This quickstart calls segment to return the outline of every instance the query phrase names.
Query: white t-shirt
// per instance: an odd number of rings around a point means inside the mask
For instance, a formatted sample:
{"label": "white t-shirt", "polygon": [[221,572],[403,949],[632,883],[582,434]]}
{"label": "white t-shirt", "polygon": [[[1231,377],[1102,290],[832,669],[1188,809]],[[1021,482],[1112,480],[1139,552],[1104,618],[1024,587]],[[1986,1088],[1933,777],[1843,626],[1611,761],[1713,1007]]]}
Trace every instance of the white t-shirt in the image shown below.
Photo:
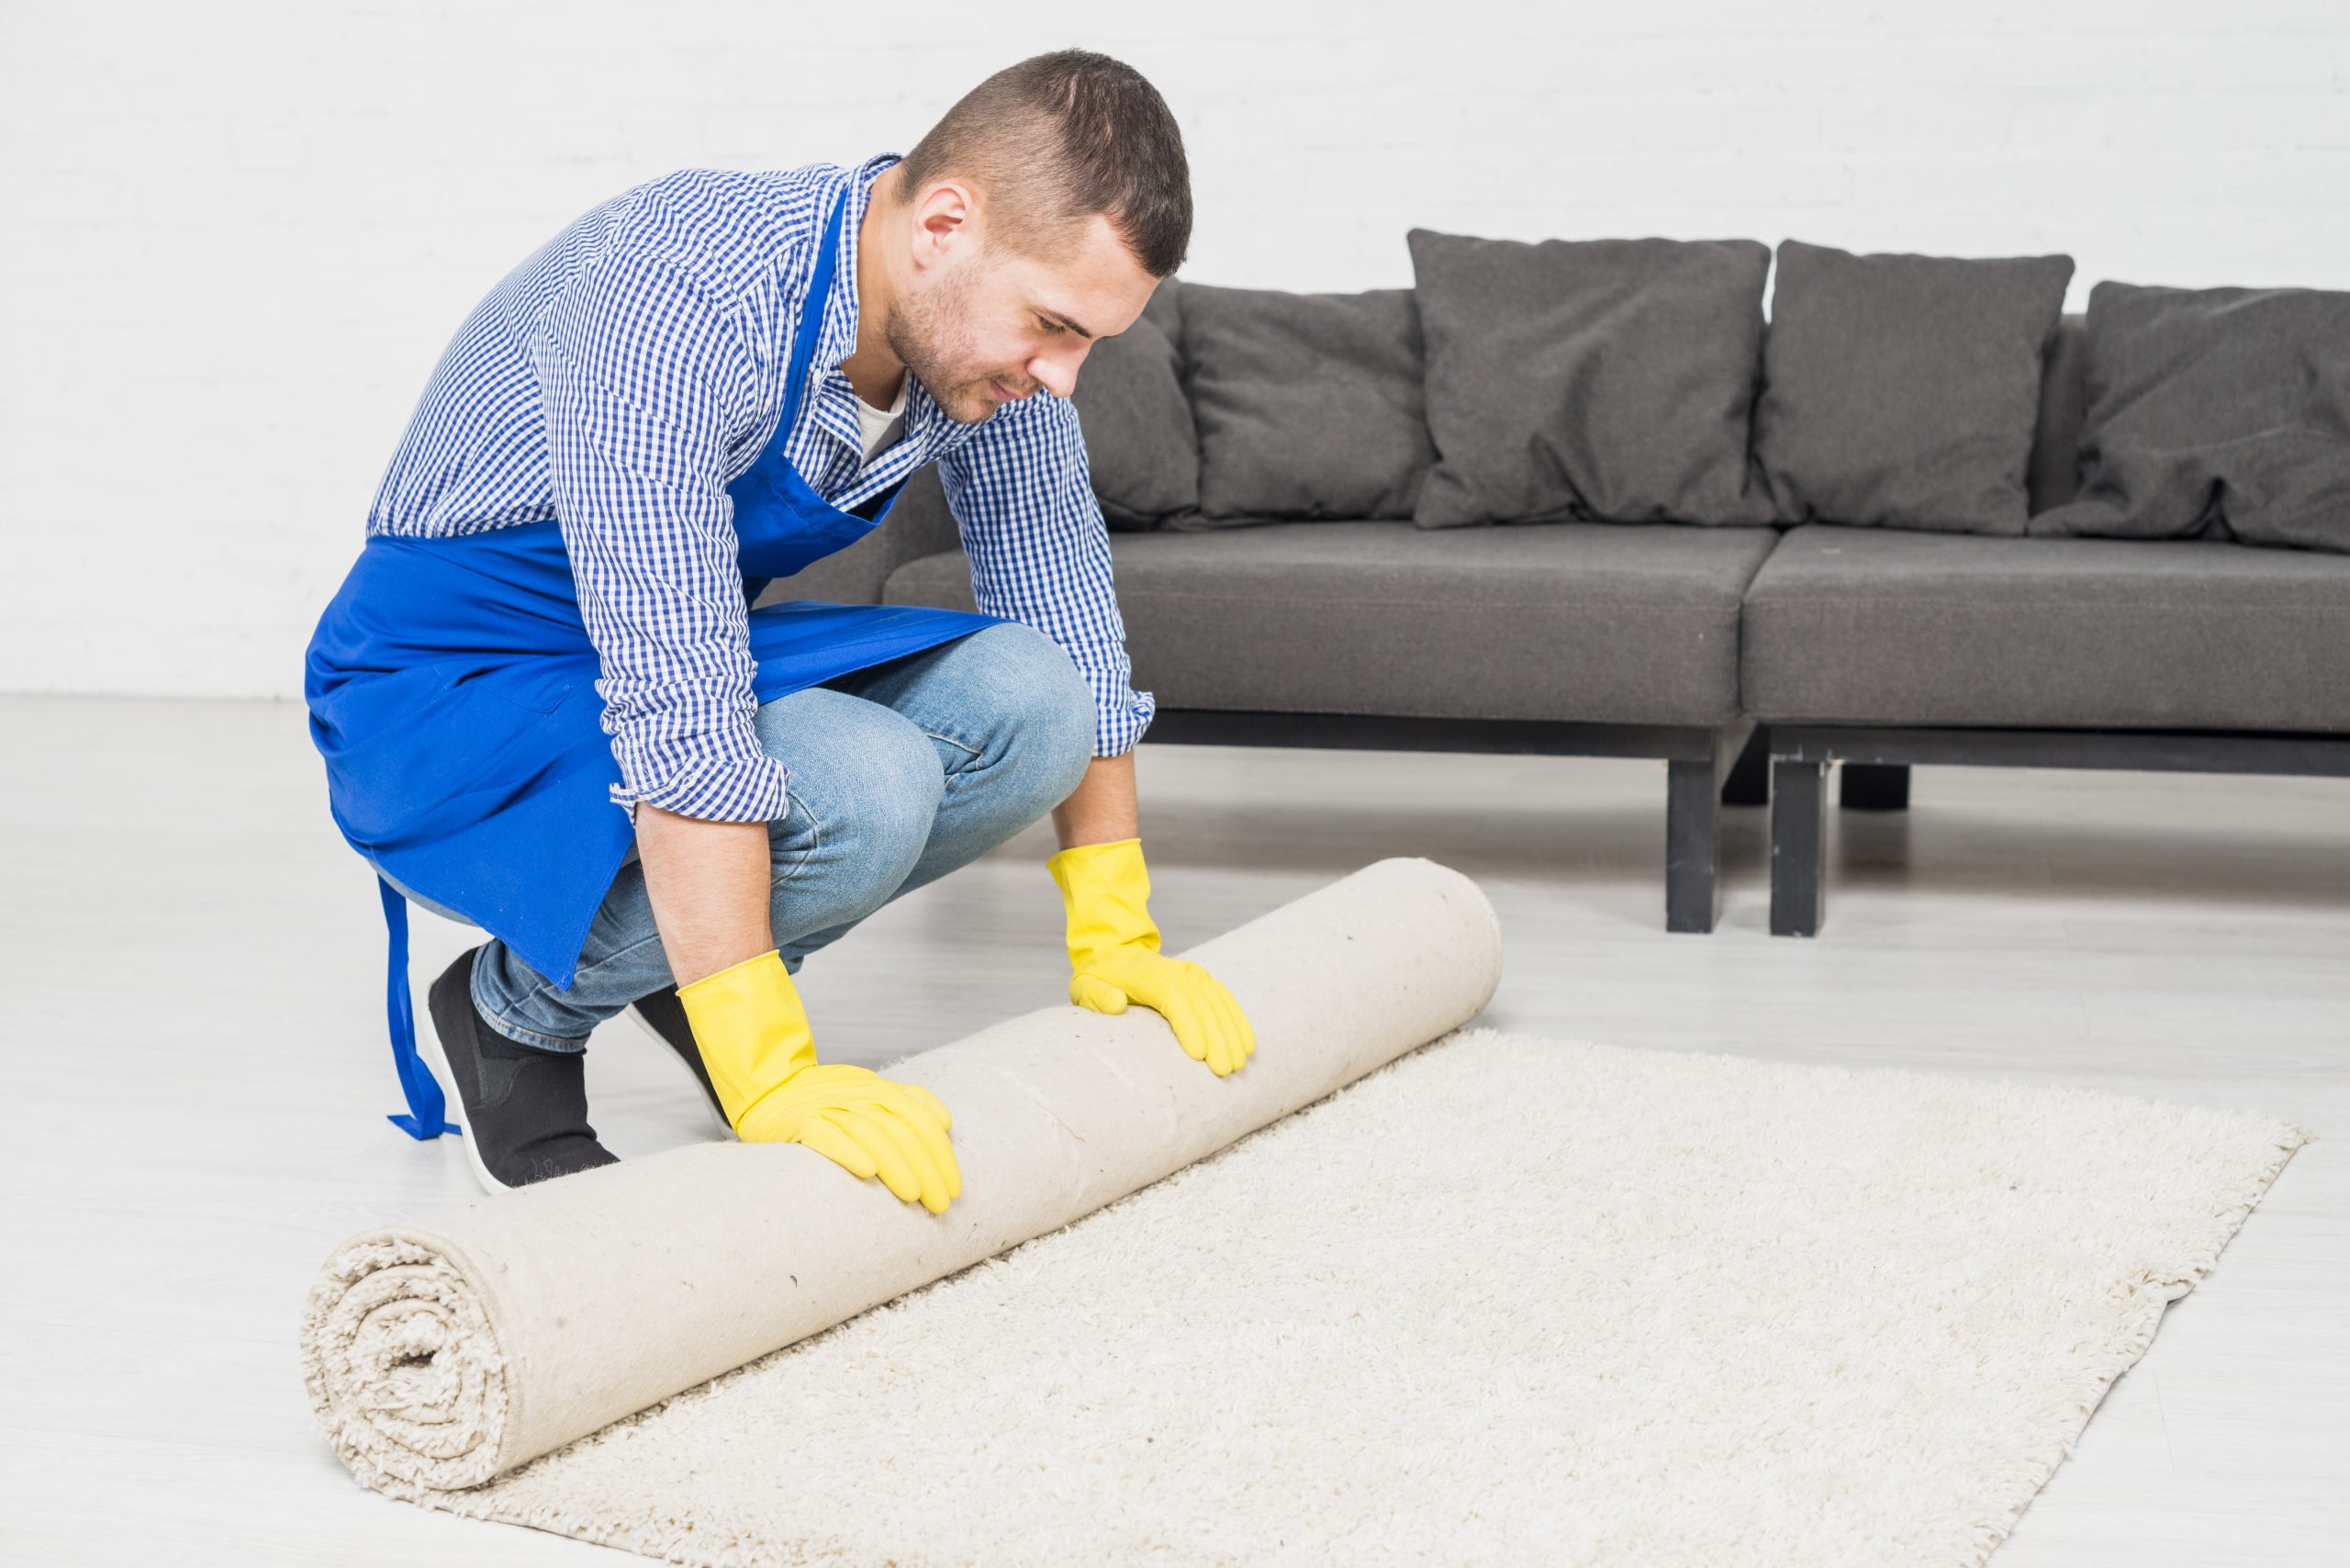
{"label": "white t-shirt", "polygon": [[864,458],[869,461],[875,453],[892,439],[901,420],[907,403],[908,390],[912,378],[909,371],[901,375],[900,389],[891,407],[886,410],[874,408],[859,397],[856,400]]}

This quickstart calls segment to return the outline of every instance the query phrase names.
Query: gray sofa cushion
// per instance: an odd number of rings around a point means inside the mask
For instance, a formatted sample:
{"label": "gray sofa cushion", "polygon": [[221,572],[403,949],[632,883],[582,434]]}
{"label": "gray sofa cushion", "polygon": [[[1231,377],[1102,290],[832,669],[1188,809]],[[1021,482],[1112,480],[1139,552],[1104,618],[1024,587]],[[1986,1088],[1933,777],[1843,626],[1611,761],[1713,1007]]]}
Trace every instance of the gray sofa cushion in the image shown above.
{"label": "gray sofa cushion", "polygon": [[1754,240],[1682,241],[1660,239],[1522,241],[1470,238],[1413,229],[1408,234],[1426,346],[1427,418],[1438,456],[1413,513],[1421,527],[1547,519],[1759,524],[1774,516],[1770,491],[1751,466],[1748,427],[1760,369],[1762,286],[1772,252]]}
{"label": "gray sofa cushion", "polygon": [[[1282,522],[1212,533],[1158,531],[1112,539],[1117,588],[1137,689],[1153,690],[1160,707],[1690,724],[1718,724],[1735,715],[1740,594],[1776,539],[1774,532],[1561,523],[1435,534],[1403,521]],[[906,563],[884,585],[885,602],[972,609],[968,560],[958,550]]]}
{"label": "gray sofa cushion", "polygon": [[1109,528],[1127,530],[1155,529],[1164,518],[1197,508],[1199,495],[1196,437],[1190,406],[1181,386],[1179,291],[1171,278],[1157,286],[1141,317],[1125,332],[1094,342],[1080,369],[1072,398],[1084,440],[1092,486]]}
{"label": "gray sofa cushion", "polygon": [[2091,290],[2087,313],[2087,409],[2080,439],[2081,491],[2072,501],[2032,519],[2034,534],[2234,538],[2246,543],[2350,552],[2350,292],[2294,288],[2221,287],[2195,290],[2100,281]]}
{"label": "gray sofa cushion", "polygon": [[1989,538],[1814,524],[1789,532],[1747,590],[1740,661],[1744,706],[1762,721],[1943,725],[2350,732],[2350,559],[2212,542]]}
{"label": "gray sofa cushion", "polygon": [[1199,444],[1199,525],[1279,518],[1408,519],[1433,456],[1423,411],[1420,330],[1410,289],[1384,289],[1355,294],[1312,294],[1186,285],[1181,293],[1182,350]]}
{"label": "gray sofa cushion", "polygon": [[2043,364],[2076,264],[2071,257],[1963,258],[1899,253],[1859,254],[1790,239],[1781,243],[1763,357],[1764,387],[1754,413],[1755,454],[1776,498],[1779,519],[1986,534],[2021,535],[2030,511],[2027,476],[2040,406]]}

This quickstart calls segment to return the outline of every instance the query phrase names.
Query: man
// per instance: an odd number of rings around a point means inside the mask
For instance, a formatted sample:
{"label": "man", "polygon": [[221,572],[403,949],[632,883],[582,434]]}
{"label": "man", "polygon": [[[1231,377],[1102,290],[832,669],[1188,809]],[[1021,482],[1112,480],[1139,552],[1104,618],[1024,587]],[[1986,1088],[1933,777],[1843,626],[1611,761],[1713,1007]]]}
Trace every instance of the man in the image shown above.
{"label": "man", "polygon": [[[366,547],[311,638],[305,686],[337,825],[376,869],[392,946],[391,1030],[418,1138],[451,1130],[441,1089],[418,1061],[407,1014],[405,900],[480,925],[490,935],[431,984],[427,1046],[459,1102],[472,1165],[497,1190],[612,1162],[588,1123],[581,1056],[595,1025],[632,1006],[691,1067],[717,1112],[744,1141],[795,1141],[938,1214],[960,1190],[948,1109],[922,1088],[818,1058],[792,980],[803,959],[890,901],[975,858],[1049,811],[1062,848],[1046,864],[1063,897],[1073,1002],[1110,1014],[1140,1002],[1219,1078],[1245,1064],[1254,1035],[1232,994],[1198,965],[1164,958],[1148,911],[1131,756],[1153,704],[1132,688],[1105,535],[1069,394],[1091,343],[1127,329],[1189,243],[1189,174],[1177,125],[1155,89],[1118,61],[1072,49],[1021,62],[974,88],[906,155],[758,174],[689,169],[633,189],[582,217],[506,276],[458,330],[420,403],[370,512]],[[796,600],[749,610],[764,588],[877,527],[909,473],[934,460],[969,557],[979,612]]]}

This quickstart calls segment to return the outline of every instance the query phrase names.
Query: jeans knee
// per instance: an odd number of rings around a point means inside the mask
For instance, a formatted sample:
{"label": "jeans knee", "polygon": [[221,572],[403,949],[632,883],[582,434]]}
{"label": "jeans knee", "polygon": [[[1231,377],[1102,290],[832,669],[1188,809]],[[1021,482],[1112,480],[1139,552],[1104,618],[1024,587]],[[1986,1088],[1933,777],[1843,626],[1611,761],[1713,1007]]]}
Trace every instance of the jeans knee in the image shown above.
{"label": "jeans knee", "polygon": [[[929,839],[941,798],[945,774],[932,742],[919,728],[885,709],[874,708],[874,722],[861,726],[854,746],[855,767],[828,778],[793,779],[789,787],[792,813],[806,812],[812,820],[795,823],[789,814],[777,829],[803,843],[809,853],[821,855],[834,874],[852,877],[883,893],[894,888],[919,857]],[[785,857],[778,853],[778,873],[785,871]]]}
{"label": "jeans knee", "polygon": [[1020,771],[1033,776],[1048,809],[1060,803],[1079,786],[1093,756],[1098,709],[1091,689],[1063,647],[1037,630],[1016,622],[989,628],[982,635],[1001,635],[1001,655],[1012,666],[1013,675],[1001,685],[1001,700],[1013,710],[1006,715]]}
{"label": "jeans knee", "polygon": [[1055,805],[1065,800],[1082,781],[1095,756],[1095,741],[1099,711],[1093,695],[1081,678],[1075,678],[1073,692],[1064,697],[1053,711],[1055,719],[1050,727],[1052,754],[1058,763],[1062,781],[1055,797]]}

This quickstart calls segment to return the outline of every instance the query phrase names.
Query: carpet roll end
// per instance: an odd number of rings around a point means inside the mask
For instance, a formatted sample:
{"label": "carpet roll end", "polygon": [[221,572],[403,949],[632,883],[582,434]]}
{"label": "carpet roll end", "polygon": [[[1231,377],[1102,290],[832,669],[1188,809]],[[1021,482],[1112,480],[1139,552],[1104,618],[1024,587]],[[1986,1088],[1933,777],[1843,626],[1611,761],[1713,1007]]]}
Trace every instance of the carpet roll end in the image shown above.
{"label": "carpet roll end", "polygon": [[336,1251],[308,1293],[299,1335],[301,1365],[314,1412],[337,1453],[364,1484],[391,1493],[459,1490],[486,1483],[505,1468],[504,1444],[512,1396],[509,1369],[482,1293],[446,1249],[412,1236],[383,1231],[355,1239]]}

